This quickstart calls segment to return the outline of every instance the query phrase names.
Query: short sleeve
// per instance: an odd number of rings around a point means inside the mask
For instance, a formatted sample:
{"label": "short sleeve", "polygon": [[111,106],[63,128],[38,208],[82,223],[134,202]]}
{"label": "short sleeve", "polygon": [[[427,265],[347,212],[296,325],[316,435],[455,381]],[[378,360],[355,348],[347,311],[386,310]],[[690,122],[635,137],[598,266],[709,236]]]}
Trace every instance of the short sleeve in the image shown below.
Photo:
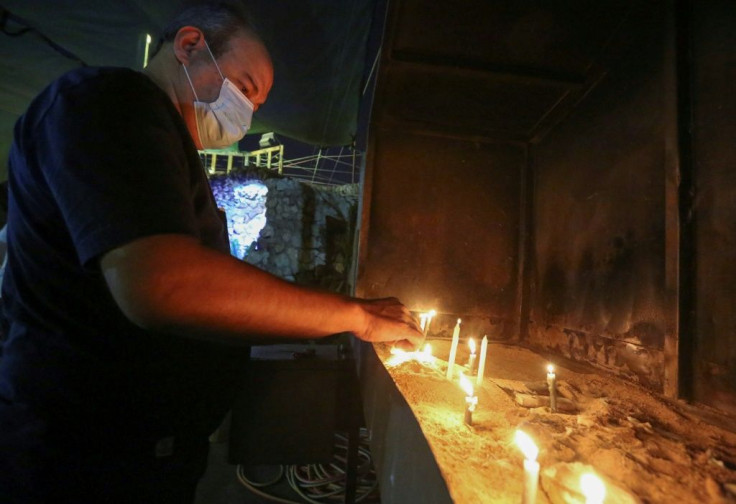
{"label": "short sleeve", "polygon": [[184,145],[191,142],[183,122],[167,96],[144,75],[128,70],[119,70],[75,82],[60,90],[38,125],[37,146],[39,166],[68,229],[81,264],[85,265],[106,252],[141,237],[165,233],[197,234],[192,202],[190,168]]}

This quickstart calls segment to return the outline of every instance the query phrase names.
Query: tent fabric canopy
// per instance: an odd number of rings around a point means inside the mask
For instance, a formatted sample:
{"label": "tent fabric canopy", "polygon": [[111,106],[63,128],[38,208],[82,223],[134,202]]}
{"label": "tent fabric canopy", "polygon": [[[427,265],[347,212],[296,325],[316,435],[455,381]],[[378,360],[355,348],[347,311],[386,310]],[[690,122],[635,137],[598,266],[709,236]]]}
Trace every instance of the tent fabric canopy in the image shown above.
{"label": "tent fabric canopy", "polygon": [[[275,82],[267,102],[255,115],[251,132],[273,132],[315,146],[351,145],[358,130],[358,115],[367,64],[374,56],[365,53],[373,19],[375,0],[303,0],[299,2],[275,2],[268,0],[248,0],[243,2],[252,14],[274,61]],[[78,0],[74,2],[57,2],[49,0],[3,0],[0,9],[2,28],[0,35],[0,169],[5,180],[6,163],[14,123],[37,93],[58,76],[83,64],[142,68],[146,34],[156,37],[162,28],[185,3],[181,0],[162,0],[155,2],[140,0]]]}

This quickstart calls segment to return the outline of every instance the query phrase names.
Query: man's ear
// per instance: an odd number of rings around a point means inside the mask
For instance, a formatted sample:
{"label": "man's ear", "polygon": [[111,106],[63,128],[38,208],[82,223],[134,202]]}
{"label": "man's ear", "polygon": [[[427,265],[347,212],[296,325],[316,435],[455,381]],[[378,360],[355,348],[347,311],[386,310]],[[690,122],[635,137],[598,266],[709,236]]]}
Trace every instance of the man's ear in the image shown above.
{"label": "man's ear", "polygon": [[192,26],[184,26],[178,30],[173,41],[173,47],[175,55],[179,62],[185,65],[188,65],[194,52],[204,47],[204,36],[201,30]]}

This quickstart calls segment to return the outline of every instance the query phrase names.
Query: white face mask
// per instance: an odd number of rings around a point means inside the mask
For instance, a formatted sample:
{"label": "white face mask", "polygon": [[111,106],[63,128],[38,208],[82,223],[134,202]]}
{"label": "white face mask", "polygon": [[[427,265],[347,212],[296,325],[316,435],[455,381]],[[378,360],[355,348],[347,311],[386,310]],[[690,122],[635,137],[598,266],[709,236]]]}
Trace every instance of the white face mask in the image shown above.
{"label": "white face mask", "polygon": [[199,137],[202,147],[208,149],[217,149],[227,147],[237,142],[244,137],[251,124],[252,115],[254,111],[254,107],[251,101],[228,79],[223,76],[205,40],[206,46],[223,81],[218,97],[214,102],[208,103],[199,101],[186,67],[182,65],[195,97],[194,106],[196,123]]}

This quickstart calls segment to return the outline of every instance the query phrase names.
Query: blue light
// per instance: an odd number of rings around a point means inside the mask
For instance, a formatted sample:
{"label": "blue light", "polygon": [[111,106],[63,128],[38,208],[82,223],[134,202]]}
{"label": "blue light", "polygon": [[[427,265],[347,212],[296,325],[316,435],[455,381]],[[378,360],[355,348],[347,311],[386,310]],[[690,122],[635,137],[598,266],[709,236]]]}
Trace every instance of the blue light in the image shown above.
{"label": "blue light", "polygon": [[226,212],[231,254],[240,259],[245,258],[253,242],[257,240],[261,231],[266,223],[266,203],[268,188],[260,182],[251,180],[239,180],[237,176],[229,176],[225,177],[212,177],[210,181],[217,205]]}

